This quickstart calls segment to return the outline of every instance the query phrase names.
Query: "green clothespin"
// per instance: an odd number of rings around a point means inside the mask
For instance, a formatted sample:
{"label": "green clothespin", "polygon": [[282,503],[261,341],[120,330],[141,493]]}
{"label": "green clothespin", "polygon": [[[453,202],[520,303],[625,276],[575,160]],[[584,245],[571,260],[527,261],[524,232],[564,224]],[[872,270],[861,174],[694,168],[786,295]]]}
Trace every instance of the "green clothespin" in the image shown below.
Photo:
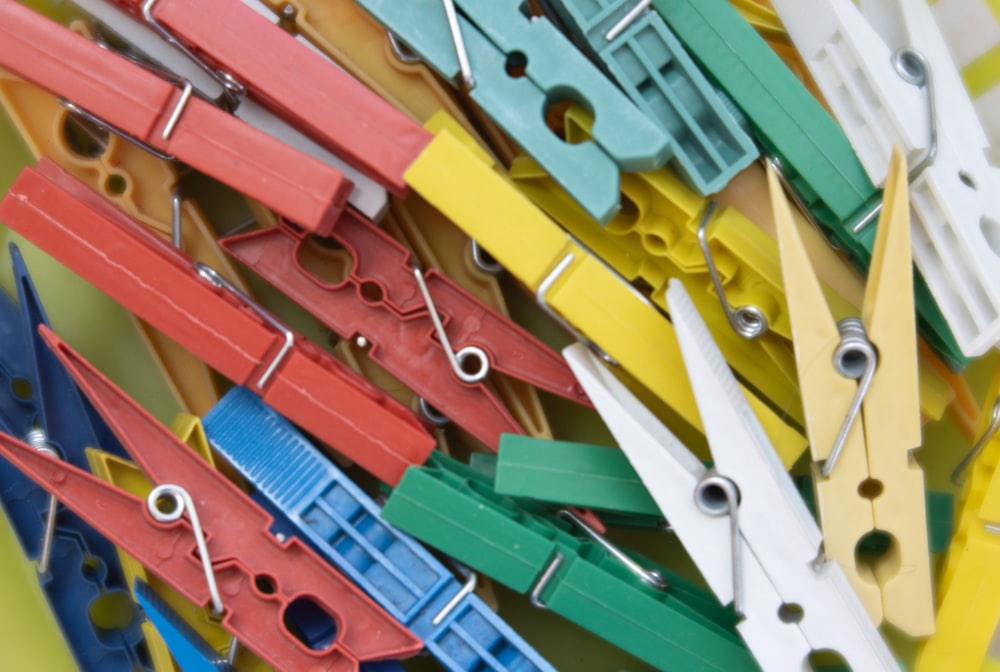
{"label": "green clothespin", "polygon": [[[870,265],[876,227],[866,226],[857,234],[852,228],[871,213],[882,197],[868,177],[842,129],[765,42],[726,0],[651,0],[653,5],[708,76],[743,112],[755,136],[801,206],[823,230],[833,244],[845,252],[855,266],[865,273]],[[972,360],[963,355],[923,278],[914,278],[920,333],[953,369],[961,369]]]}
{"label": "green clothespin", "polygon": [[654,520],[662,520],[662,514],[626,457],[620,450],[599,446],[541,439],[517,435],[503,434],[500,440],[494,484],[497,493],[514,497],[530,498],[538,501],[648,517]]}
{"label": "green clothespin", "polygon": [[714,670],[721,672],[759,669],[735,631],[736,615],[704,590],[639,556],[613,547],[568,510],[552,517],[543,507],[497,494],[486,476],[465,465],[440,454],[433,454],[425,466],[409,468],[383,509],[381,517],[448,555],[521,593],[530,593],[534,606],[550,609],[663,671]]}

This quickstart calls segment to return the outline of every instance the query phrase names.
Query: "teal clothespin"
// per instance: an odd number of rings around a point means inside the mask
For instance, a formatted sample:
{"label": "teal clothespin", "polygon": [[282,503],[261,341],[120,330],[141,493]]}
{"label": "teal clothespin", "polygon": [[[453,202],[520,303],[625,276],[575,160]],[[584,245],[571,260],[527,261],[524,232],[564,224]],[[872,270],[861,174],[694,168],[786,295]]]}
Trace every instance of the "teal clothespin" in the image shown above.
{"label": "teal clothespin", "polygon": [[732,106],[722,99],[660,16],[643,0],[558,0],[552,4],[574,35],[604,66],[640,110],[660,125],[670,135],[672,154],[671,165],[690,187],[702,195],[718,192],[738,173],[758,157],[758,151],[751,138],[734,117]]}
{"label": "teal clothespin", "polygon": [[[471,99],[553,176],[592,217],[605,224],[618,212],[620,199],[619,171],[651,170],[663,165],[670,155],[670,141],[662,129],[649,119],[545,18],[532,16],[521,0],[454,0],[458,14],[451,30],[446,10],[440,0],[358,0],[361,6],[423,58],[429,66],[450,82],[457,82],[462,72]],[[555,135],[545,123],[546,113],[557,104],[570,101],[580,103],[594,115],[593,141],[571,145]]]}

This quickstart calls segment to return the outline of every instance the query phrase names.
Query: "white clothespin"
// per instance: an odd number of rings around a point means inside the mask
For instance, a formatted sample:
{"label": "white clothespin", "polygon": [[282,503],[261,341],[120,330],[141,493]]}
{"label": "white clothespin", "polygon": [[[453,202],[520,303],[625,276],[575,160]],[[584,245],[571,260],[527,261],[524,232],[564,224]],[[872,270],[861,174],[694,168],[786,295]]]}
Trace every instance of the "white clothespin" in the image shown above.
{"label": "white clothespin", "polygon": [[[243,97],[233,114],[244,122],[296,149],[341,171],[355,185],[347,201],[372,221],[378,221],[388,209],[388,197],[385,188],[351,166],[251,99]],[[155,62],[184,80],[190,81],[196,90],[213,99],[222,95],[223,87],[201,67],[163,39],[149,27],[121,11],[106,0],[71,0],[79,8],[105,25],[129,44],[134,46]],[[264,16],[275,18],[274,14],[254,0],[243,0],[245,4]],[[317,51],[315,47],[303,37],[296,38],[312,50]],[[340,67],[331,61],[330,67]]]}
{"label": "white clothespin", "polygon": [[[1000,261],[1000,171],[987,164],[988,141],[926,0],[862,0],[860,10],[849,0],[775,0],[776,7],[793,41],[806,57],[806,63],[874,183],[884,184],[892,143],[899,144],[911,168],[909,172],[913,256],[964,355],[980,356],[1000,341],[1000,275],[995,270]],[[874,211],[850,224],[857,235],[875,223]],[[924,153],[914,152],[914,141],[925,148]],[[835,27],[823,27],[836,20]],[[898,81],[891,81],[894,69]]]}
{"label": "white clothespin", "polygon": [[851,0],[772,0],[782,21],[872,181],[880,186],[884,181],[893,147],[901,147],[910,165],[916,164],[929,147],[930,131],[926,98],[919,89],[901,75],[902,63],[882,40]]}
{"label": "white clothespin", "polygon": [[818,529],[682,285],[673,279],[666,296],[715,462],[715,469],[706,469],[583,345],[577,343],[563,350],[569,365],[715,594],[724,603],[732,602],[744,619],[736,627],[765,672],[811,669],[807,660],[811,651],[835,650],[853,670],[884,671],[900,669],[836,562],[823,561]]}

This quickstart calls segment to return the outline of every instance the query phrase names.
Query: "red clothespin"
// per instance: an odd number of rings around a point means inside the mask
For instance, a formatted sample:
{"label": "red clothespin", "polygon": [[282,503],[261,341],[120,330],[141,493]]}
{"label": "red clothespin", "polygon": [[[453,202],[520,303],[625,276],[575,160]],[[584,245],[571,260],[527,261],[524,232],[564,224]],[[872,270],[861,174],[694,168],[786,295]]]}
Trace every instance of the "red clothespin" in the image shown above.
{"label": "red clothespin", "polygon": [[432,135],[354,79],[239,0],[111,0],[117,5],[147,23],[168,40],[177,42],[213,69],[227,73],[237,80],[251,97],[398,196],[404,197],[410,192],[402,174],[432,139]]}
{"label": "red clothespin", "polygon": [[[50,457],[8,435],[0,433],[0,454],[126,552],[198,606],[212,606],[235,639],[278,670],[352,672],[359,669],[359,662],[410,657],[423,648],[422,642],[379,607],[353,583],[326,563],[297,538],[280,541],[270,533],[271,517],[44,326],[40,333],[141,469],[157,487],[146,502],[56,458]],[[321,650],[310,650],[286,625],[304,604],[325,612],[337,630]],[[310,474],[295,474],[295,465],[289,465],[289,478],[300,478],[307,488]]]}
{"label": "red clothespin", "polygon": [[[312,231],[323,233],[330,229],[345,206],[352,184],[339,171],[274,139],[211,104],[193,96],[190,84],[179,88],[130,61],[108,51],[13,0],[0,0],[0,66],[68,101],[76,111],[141,144],[163,158],[174,158],[254,198]],[[261,52],[262,45],[250,43],[249,51]]]}
{"label": "red clothespin", "polygon": [[414,267],[409,251],[371,223],[347,209],[329,235],[350,254],[350,270],[342,280],[332,283],[312,273],[302,262],[307,257],[322,256],[329,245],[319,246],[309,236],[287,224],[220,240],[221,247],[304,307],[343,338],[362,338],[371,344],[369,356],[407,385],[438,411],[496,451],[501,433],[525,433],[485,381],[492,370],[588,406],[589,402],[565,362],[524,329],[486,305],[435,269],[422,272]]}
{"label": "red clothespin", "polygon": [[436,443],[413,413],[336,360],[297,335],[249,299],[232,288],[208,267],[195,265],[188,257],[152,234],[51,161],[43,158],[36,168],[24,169],[0,204],[0,219],[42,249],[233,381],[250,387],[275,409],[389,484],[396,484],[409,465],[423,463]]}

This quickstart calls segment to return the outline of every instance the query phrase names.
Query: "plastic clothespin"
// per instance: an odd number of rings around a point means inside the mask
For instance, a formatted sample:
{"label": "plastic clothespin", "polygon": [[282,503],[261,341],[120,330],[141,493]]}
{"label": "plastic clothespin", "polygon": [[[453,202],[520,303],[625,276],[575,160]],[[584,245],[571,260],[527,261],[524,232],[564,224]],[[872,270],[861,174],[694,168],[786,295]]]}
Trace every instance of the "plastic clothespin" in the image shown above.
{"label": "plastic clothespin", "polygon": [[579,343],[564,349],[565,356],[626,454],[715,594],[724,603],[732,602],[740,620],[737,628],[764,671],[811,669],[807,661],[813,651],[834,650],[854,670],[897,670],[901,669],[868,617],[837,562],[823,561],[819,531],[681,283],[675,280],[668,291],[668,299],[715,461],[711,471],[700,462]]}
{"label": "plastic clothespin", "polygon": [[651,518],[661,518],[660,511],[626,457],[621,451],[601,446],[533,438],[514,435],[503,435],[501,439],[493,480],[495,491],[502,495],[558,504]]}
{"label": "plastic clothespin", "polygon": [[597,57],[640,110],[659,124],[671,139],[672,165],[690,187],[703,196],[720,191],[733,176],[757,158],[758,150],[735,116],[739,114],[718,94],[647,0],[605,0],[596,3],[577,0],[557,0],[553,5],[575,37],[593,56]]}
{"label": "plastic clothespin", "polygon": [[[797,398],[796,376],[776,243],[733,207],[718,209],[684,185],[670,170],[647,171],[621,176],[623,210],[605,228],[598,227],[534,161],[525,156],[516,159],[509,173],[519,188],[578,240],[624,277],[648,287],[649,300],[666,311],[665,290],[669,277],[679,277],[686,283],[724,353],[743,379],[750,381],[760,398],[781,409],[794,423],[805,422]],[[588,136],[590,121],[585,111],[575,105],[565,112],[567,137],[575,143]],[[800,455],[782,451],[782,457],[790,467]]]}
{"label": "plastic clothespin", "polygon": [[[589,404],[561,359],[528,332],[479,301],[437,270],[419,271],[405,249],[369,222],[346,211],[330,234],[342,249],[327,253],[291,226],[274,227],[222,239],[221,245],[237,259],[262,276],[344,338],[361,339],[370,346],[367,354],[417,393],[436,410],[495,450],[501,433],[525,432],[485,383],[497,374],[513,377],[573,401]],[[309,258],[320,259],[325,266],[340,262],[349,268],[341,281],[320,278],[305,265]]]}
{"label": "plastic clothespin", "polygon": [[[180,245],[195,258],[210,265],[241,290],[248,291],[234,265],[216,244],[214,233],[201,210],[193,200],[185,199],[180,189],[178,171],[172,164],[115,135],[86,137],[87,123],[59,104],[55,97],[34,85],[6,73],[0,73],[0,99],[35,157],[47,156],[153,231],[167,239],[180,241]],[[174,342],[136,319],[136,326],[180,406],[188,412],[205,413],[217,400],[219,395],[212,375],[205,365]]]}
{"label": "plastic clothespin", "polygon": [[396,619],[412,631],[447,670],[509,670],[538,671],[554,669],[473,593],[475,574],[461,582],[415,540],[379,519],[380,507],[289,423],[245,388],[233,388],[205,418],[205,427],[212,447],[225,457],[294,529],[322,555],[349,576]]}
{"label": "plastic clothespin", "polygon": [[[853,227],[871,217],[881,199],[841,128],[725,0],[656,0],[652,3],[710,77],[741,108],[770,162],[781,174],[797,204],[850,259],[863,273],[869,268],[874,234],[870,226],[854,233]],[[969,363],[923,278],[916,279],[916,293],[921,332],[931,346],[956,370]]]}
{"label": "plastic clothespin", "polygon": [[[363,0],[358,3],[423,58],[425,62],[446,79],[468,90],[470,98],[561,183],[588,213],[603,224],[618,210],[618,171],[652,169],[665,163],[670,143],[665,133],[646,117],[545,18],[533,16],[525,3],[509,0],[486,3],[466,0],[443,4],[437,0],[419,0],[402,6],[390,0]],[[597,119],[592,141],[573,146],[556,137],[544,122],[547,111],[563,100],[581,102],[593,110]]]}
{"label": "plastic clothespin", "polygon": [[339,362],[306,341],[246,297],[234,292],[210,267],[194,265],[187,256],[151,234],[52,163],[43,159],[36,168],[26,168],[0,204],[0,219],[100,289],[236,383],[251,385],[264,399],[314,435],[325,440],[378,477],[390,483],[396,482],[409,464],[421,464],[435,443],[411,412],[370,385]]}
{"label": "plastic clothespin", "polygon": [[[690,436],[701,430],[693,398],[685,387],[672,384],[683,365],[670,322],[644,297],[541,212],[502,176],[492,170],[489,157],[464,140],[460,128],[438,116],[431,125],[436,129],[435,139],[406,173],[406,180],[424,197],[474,239],[500,264],[536,294],[536,300],[554,320],[594,345],[669,406],[688,426],[684,428]],[[802,454],[805,442],[801,434],[756,397],[752,401],[777,445],[790,455]]]}
{"label": "plastic clothespin", "polygon": [[[380,223],[380,227],[406,246],[422,266],[438,269],[482,301],[504,315],[509,316],[508,304],[499,284],[503,269],[478,244],[417,193],[412,193],[406,200],[394,199],[390,205],[390,211]],[[531,436],[550,437],[552,433],[546,412],[542,405],[537,388],[526,382],[507,377],[499,377],[492,381],[498,395],[519,425]],[[411,392],[409,401],[419,404]],[[372,20],[365,15],[366,22]]]}
{"label": "plastic clothespin", "polygon": [[[237,668],[210,645],[195,631],[154,591],[141,580],[136,580],[135,591],[137,600],[147,618],[170,645],[170,652],[182,672],[233,672]],[[360,664],[359,672],[405,672],[399,661],[379,661]],[[240,665],[239,670],[246,669]]]}
{"label": "plastic clothespin", "polygon": [[[279,541],[268,531],[272,519],[235,487],[44,327],[42,335],[135,461],[157,485],[145,502],[72,466],[39,453],[15,438],[0,434],[0,454],[119,546],[197,605],[210,605],[236,640],[278,669],[356,671],[359,661],[409,657],[421,649],[421,643],[298,540]],[[330,638],[311,650],[287,625],[292,615],[308,610],[323,617],[334,628]]]}
{"label": "plastic clothespin", "polygon": [[[119,550],[123,571],[136,599],[135,587],[140,584],[146,585],[190,628],[215,651],[229,655],[233,639],[208,609],[196,606],[124,551]],[[102,451],[87,448],[87,459],[91,473],[109,484],[142,499],[147,498],[154,486],[134,463]],[[204,432],[200,419],[196,416],[179,414],[171,425],[171,431],[193,452],[214,468],[218,468]],[[172,672],[178,669],[168,645],[163,641],[156,627],[147,620],[142,626],[150,656],[157,672]],[[236,647],[234,664],[242,672],[272,672],[273,668],[244,647]],[[223,468],[229,467],[222,461]]]}
{"label": "plastic clothespin", "polygon": [[15,1],[5,0],[0,5],[5,47],[0,58],[0,66],[69,101],[75,111],[148,146],[153,151],[178,160],[242,192],[247,193],[306,228],[320,233],[332,225],[344,206],[352,186],[340,172],[289,147],[192,95],[190,82],[180,88],[121,57],[106,50]]}
{"label": "plastic clothespin", "polygon": [[222,79],[235,80],[237,87],[308,136],[398,196],[405,196],[409,191],[401,175],[431,138],[424,130],[312,49],[303,44],[240,0],[112,0],[120,7],[142,19],[167,40],[178,45],[214,71],[227,74]]}
{"label": "plastic clothespin", "polygon": [[[839,561],[876,624],[885,619],[912,637],[933,633],[933,600],[926,524],[923,473],[910,452],[921,445],[921,427],[917,386],[917,361],[905,159],[897,151],[891,162],[861,318],[844,318],[837,324],[820,290],[776,176],[771,172],[770,185],[779,241],[804,406],[807,413],[815,485],[827,556]],[[889,551],[872,565],[855,561],[855,547],[862,537],[876,529],[890,534],[893,542]]]}
{"label": "plastic clothespin", "polygon": [[381,511],[383,519],[520,593],[530,593],[534,606],[549,609],[662,670],[756,670],[754,662],[731,628],[733,616],[703,590],[634,553],[628,553],[608,544],[602,537],[583,537],[562,518],[553,517],[542,509],[495,494],[488,479],[460,463],[435,452],[425,467],[410,468]]}
{"label": "plastic clothespin", "polygon": [[996,580],[994,569],[1000,560],[1000,478],[996,469],[1000,452],[1000,436],[996,433],[1000,424],[1000,372],[995,371],[982,410],[979,436],[976,444],[952,475],[953,480],[964,485],[959,497],[955,527],[938,579],[936,606],[935,632],[918,646],[914,672],[934,672],[945,669],[961,672],[977,672],[985,668],[1000,617],[1000,581]]}
{"label": "plastic clothespin", "polygon": [[[764,151],[777,156],[787,176],[816,218],[829,227],[849,220],[857,213],[865,210],[878,196],[842,131],[830,116],[740,15],[726,0],[654,0],[652,4],[713,82],[723,90],[743,113]],[[835,240],[837,244],[849,251],[848,241]]]}
{"label": "plastic clothespin", "polygon": [[[38,579],[75,659],[83,670],[149,670],[149,662],[143,651],[143,638],[136,615],[128,610],[128,588],[113,545],[12,466],[0,463],[0,502],[28,559],[37,561]],[[99,445],[120,453],[123,449],[88,402],[80,396],[62,365],[42,342],[37,330],[49,323],[19,250],[12,243],[10,250],[21,311],[0,292],[0,318],[5,319],[2,326],[4,354],[0,367],[11,384],[0,396],[0,431],[14,435],[32,447],[78,468],[86,468],[85,447]],[[121,607],[122,618],[113,626],[96,622],[93,614]]]}
{"label": "plastic clothespin", "polygon": [[[395,108],[422,125],[441,109],[459,120],[465,130],[476,137],[481,146],[494,148],[505,161],[509,161],[518,150],[479,109],[467,109],[458,101],[456,92],[444,83],[415,55],[352,0],[243,0],[244,4],[257,5],[262,2],[273,15],[279,16],[282,26],[307,39],[358,80]],[[482,128],[482,135],[475,129]]]}
{"label": "plastic clothespin", "polygon": [[[900,145],[908,162],[913,227],[914,258],[965,356],[979,356],[1000,341],[1000,283],[991,271],[1000,254],[991,241],[995,231],[1000,231],[1000,200],[993,195],[993,185],[1000,184],[1000,170],[990,166],[986,158],[987,140],[928,6],[907,0],[863,4],[861,10],[847,0],[818,0],[809,3],[779,2],[777,6],[799,49],[814,55],[808,60],[811,70],[874,182],[884,182],[892,146]],[[868,217],[852,226],[852,234],[858,234],[875,220],[876,208]]]}
{"label": "plastic clothespin", "polygon": [[132,57],[140,55],[172,74],[192,83],[196,92],[210,100],[219,101],[236,117],[287,145],[322,162],[343,173],[353,186],[348,197],[349,204],[370,218],[377,220],[384,214],[388,203],[385,188],[308,137],[295,127],[272,113],[254,99],[236,96],[230,89],[237,86],[235,80],[220,80],[216,73],[210,74],[201,61],[190,58],[140,17],[127,14],[112,2],[105,0],[71,0],[76,5],[101,23],[101,32],[110,31],[126,43],[127,54]]}

